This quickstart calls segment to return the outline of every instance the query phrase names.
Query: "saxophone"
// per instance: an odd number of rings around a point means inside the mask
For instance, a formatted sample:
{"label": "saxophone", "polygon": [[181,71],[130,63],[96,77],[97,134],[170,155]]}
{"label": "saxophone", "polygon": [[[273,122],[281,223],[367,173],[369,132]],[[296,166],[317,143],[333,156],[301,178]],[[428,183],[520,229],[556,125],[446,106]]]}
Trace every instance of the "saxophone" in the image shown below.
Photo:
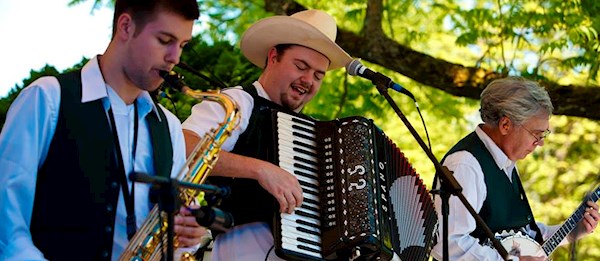
{"label": "saxophone", "polygon": [[[236,126],[240,116],[237,106],[230,97],[217,91],[202,92],[193,90],[184,85],[179,75],[174,71],[169,72],[163,71],[161,75],[167,83],[181,92],[194,98],[200,101],[205,100],[217,102],[225,109],[225,118],[216,129],[212,129],[204,135],[193,151],[187,159],[184,168],[182,168],[177,176],[178,180],[202,185],[218,159],[218,154],[222,145]],[[119,260],[139,261],[156,260],[160,260],[166,246],[166,219],[166,215],[159,210],[156,204],[149,214],[144,223],[135,234],[124,251]],[[197,190],[187,189],[180,189],[179,195],[182,205],[189,206],[201,194]],[[193,254],[189,253],[182,253],[179,260],[195,260]]]}

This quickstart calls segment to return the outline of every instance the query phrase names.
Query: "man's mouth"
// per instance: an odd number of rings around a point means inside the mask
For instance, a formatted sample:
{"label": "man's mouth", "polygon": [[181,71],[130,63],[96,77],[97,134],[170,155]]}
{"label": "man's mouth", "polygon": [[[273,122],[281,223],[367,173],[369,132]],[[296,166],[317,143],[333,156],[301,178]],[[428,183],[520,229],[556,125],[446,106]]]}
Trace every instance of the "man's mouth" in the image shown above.
{"label": "man's mouth", "polygon": [[169,72],[171,71],[173,67],[168,65],[159,65],[161,66],[157,66],[152,68],[153,70]]}
{"label": "man's mouth", "polygon": [[300,85],[292,85],[292,89],[296,90],[296,91],[302,95],[308,92],[308,89]]}

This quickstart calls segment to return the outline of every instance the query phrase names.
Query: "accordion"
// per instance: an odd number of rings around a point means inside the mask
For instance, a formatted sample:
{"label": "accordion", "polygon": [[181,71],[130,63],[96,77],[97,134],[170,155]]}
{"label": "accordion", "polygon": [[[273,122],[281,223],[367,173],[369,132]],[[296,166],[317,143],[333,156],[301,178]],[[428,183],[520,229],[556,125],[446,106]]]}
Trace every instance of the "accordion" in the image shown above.
{"label": "accordion", "polygon": [[419,176],[396,146],[372,121],[362,117],[352,117],[330,121],[320,122],[298,115],[275,111],[272,116],[277,164],[297,177],[303,190],[304,203],[291,214],[280,213],[275,217],[273,229],[276,255],[289,260],[336,260],[340,259],[389,260],[396,256],[403,260],[428,260],[434,236],[437,232],[438,222],[431,197]]}

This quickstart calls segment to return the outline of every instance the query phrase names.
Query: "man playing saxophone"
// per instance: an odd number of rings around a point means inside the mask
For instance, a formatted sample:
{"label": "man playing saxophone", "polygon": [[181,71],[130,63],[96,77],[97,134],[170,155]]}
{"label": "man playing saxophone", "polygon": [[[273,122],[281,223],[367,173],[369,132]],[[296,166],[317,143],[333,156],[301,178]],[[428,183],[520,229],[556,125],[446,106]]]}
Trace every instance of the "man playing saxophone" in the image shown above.
{"label": "man playing saxophone", "polygon": [[[303,202],[302,190],[296,177],[277,166],[265,160],[272,147],[271,125],[268,121],[270,108],[275,108],[299,112],[318,92],[327,71],[342,67],[351,60],[350,56],[335,43],[337,29],[335,21],[329,14],[318,10],[310,10],[297,13],[291,16],[276,16],[263,19],[254,24],[244,33],[240,45],[243,54],[254,64],[264,69],[258,80],[249,86],[231,88],[223,91],[236,101],[240,109],[241,118],[239,127],[223,145],[219,160],[211,173],[210,183],[231,186],[231,195],[223,201],[219,208],[233,214],[236,226],[229,231],[216,237],[212,255],[212,260],[265,260],[265,257],[272,258],[273,237],[270,226],[276,211],[290,213]],[[193,107],[191,116],[183,123],[186,146],[188,153],[193,149],[200,138],[224,118],[220,109],[209,103],[200,103]],[[275,201],[279,203],[279,211],[274,206]]]}
{"label": "man playing saxophone", "polygon": [[[175,176],[185,163],[185,147],[180,123],[174,115],[152,100],[148,92],[157,89],[163,80],[159,75],[160,70],[170,71],[178,62],[183,48],[190,40],[194,21],[200,16],[196,0],[116,0],[112,39],[104,54],[94,57],[80,70],[55,77],[42,77],[23,90],[10,108],[5,125],[0,135],[0,220],[4,223],[0,227],[0,260],[116,260],[128,243],[128,239],[144,221],[151,207],[148,184],[133,184],[126,178],[130,173],[139,172],[162,176]],[[205,231],[184,207],[175,219],[175,230],[180,247],[196,246]]]}

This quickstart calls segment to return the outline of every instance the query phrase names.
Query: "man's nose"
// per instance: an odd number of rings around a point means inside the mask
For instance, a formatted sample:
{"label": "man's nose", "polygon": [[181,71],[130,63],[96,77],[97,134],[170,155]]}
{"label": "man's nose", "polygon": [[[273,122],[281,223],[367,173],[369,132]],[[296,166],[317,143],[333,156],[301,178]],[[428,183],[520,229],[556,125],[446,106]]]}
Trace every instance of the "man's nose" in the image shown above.
{"label": "man's nose", "polygon": [[165,60],[169,63],[171,63],[175,65],[179,63],[181,54],[183,49],[177,46],[175,46],[171,48],[170,47],[166,55]]}

